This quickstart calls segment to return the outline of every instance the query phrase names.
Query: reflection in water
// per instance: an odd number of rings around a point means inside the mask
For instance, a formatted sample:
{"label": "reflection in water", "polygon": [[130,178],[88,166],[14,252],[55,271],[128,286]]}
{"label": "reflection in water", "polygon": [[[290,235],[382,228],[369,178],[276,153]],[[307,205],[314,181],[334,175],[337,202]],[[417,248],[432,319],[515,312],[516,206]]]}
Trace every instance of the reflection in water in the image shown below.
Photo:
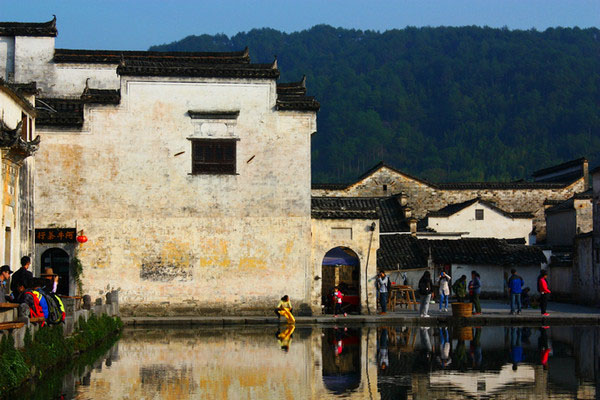
{"label": "reflection in water", "polygon": [[323,365],[322,372],[323,382],[326,389],[336,395],[340,395],[349,393],[357,389],[360,385],[360,365],[360,330],[345,327],[341,328],[336,327],[333,329],[325,329],[322,336],[322,353]]}
{"label": "reflection in water", "polygon": [[273,327],[249,327],[142,330],[127,330],[111,355],[98,361],[93,370],[82,371],[73,390],[64,391],[78,399],[120,398],[173,399],[222,398],[291,399],[332,399],[337,397],[360,399],[399,398],[426,399],[493,398],[595,398],[599,363],[600,334],[597,327],[409,327],[405,326],[314,328],[298,326],[278,331],[273,339]]}

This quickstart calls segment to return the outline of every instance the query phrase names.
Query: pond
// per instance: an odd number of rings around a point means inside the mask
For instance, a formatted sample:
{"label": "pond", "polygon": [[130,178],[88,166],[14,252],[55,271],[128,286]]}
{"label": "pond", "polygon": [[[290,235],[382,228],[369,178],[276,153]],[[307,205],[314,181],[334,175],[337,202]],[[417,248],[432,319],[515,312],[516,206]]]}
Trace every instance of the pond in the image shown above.
{"label": "pond", "polygon": [[596,327],[488,327],[348,326],[299,326],[295,328],[283,326],[234,326],[221,328],[128,329],[114,346],[90,368],[82,371],[79,377],[70,376],[63,383],[63,398],[88,399],[247,399],[376,399],[527,398],[595,398],[599,374],[600,330]]}

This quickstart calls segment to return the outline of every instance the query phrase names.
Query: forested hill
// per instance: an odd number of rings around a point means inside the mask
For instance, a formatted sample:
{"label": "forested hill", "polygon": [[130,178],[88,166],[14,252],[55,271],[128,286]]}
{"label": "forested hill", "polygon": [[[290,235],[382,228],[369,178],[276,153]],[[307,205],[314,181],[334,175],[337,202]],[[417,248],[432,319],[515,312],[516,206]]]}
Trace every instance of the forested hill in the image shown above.
{"label": "forested hill", "polygon": [[557,28],[542,32],[472,27],[409,28],[382,32],[351,30],[321,25],[308,30],[289,34],[270,29],[257,29],[230,37],[223,35],[190,36],[178,42],[153,47],[149,50],[176,51],[234,51],[249,47],[252,62],[271,62],[276,54],[281,74],[280,82],[299,81],[306,74],[308,94],[315,96],[322,106],[318,114],[318,132],[312,138],[313,182],[342,182],[351,180],[380,160],[413,174],[434,181],[510,180],[528,177],[532,171],[585,155],[593,166],[600,163],[600,33],[599,29]]}

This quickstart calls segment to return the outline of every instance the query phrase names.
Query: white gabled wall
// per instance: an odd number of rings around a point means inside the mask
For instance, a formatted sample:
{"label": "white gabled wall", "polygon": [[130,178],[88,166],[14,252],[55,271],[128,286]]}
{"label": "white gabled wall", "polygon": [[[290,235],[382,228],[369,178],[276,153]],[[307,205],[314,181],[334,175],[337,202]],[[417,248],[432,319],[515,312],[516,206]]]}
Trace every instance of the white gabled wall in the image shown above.
{"label": "white gabled wall", "polygon": [[[491,238],[505,239],[522,238],[529,244],[529,235],[533,228],[533,223],[531,218],[511,218],[483,204],[477,202],[448,217],[428,217],[428,227],[442,233],[455,232],[465,232],[464,237]],[[483,210],[483,220],[476,220],[476,210]]]}

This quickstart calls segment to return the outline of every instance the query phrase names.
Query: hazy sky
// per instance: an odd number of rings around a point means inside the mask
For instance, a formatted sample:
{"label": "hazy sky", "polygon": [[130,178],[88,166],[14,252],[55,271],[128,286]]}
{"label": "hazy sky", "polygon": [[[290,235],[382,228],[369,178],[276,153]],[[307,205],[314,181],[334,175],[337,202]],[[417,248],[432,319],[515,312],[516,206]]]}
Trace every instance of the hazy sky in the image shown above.
{"label": "hazy sky", "polygon": [[559,26],[600,27],[600,0],[363,0],[305,0],[301,1],[271,0],[239,1],[227,0],[162,0],[0,0],[0,21],[39,22],[50,20],[53,14],[57,15],[59,33],[56,46],[62,48],[146,50],[150,45],[167,43],[181,39],[189,35],[224,33],[229,36],[256,28],[268,27],[287,32],[304,30],[318,24],[327,24],[337,27],[377,30],[381,31],[408,26],[456,26],[473,25],[497,27],[506,26],[511,29],[543,29]]}

